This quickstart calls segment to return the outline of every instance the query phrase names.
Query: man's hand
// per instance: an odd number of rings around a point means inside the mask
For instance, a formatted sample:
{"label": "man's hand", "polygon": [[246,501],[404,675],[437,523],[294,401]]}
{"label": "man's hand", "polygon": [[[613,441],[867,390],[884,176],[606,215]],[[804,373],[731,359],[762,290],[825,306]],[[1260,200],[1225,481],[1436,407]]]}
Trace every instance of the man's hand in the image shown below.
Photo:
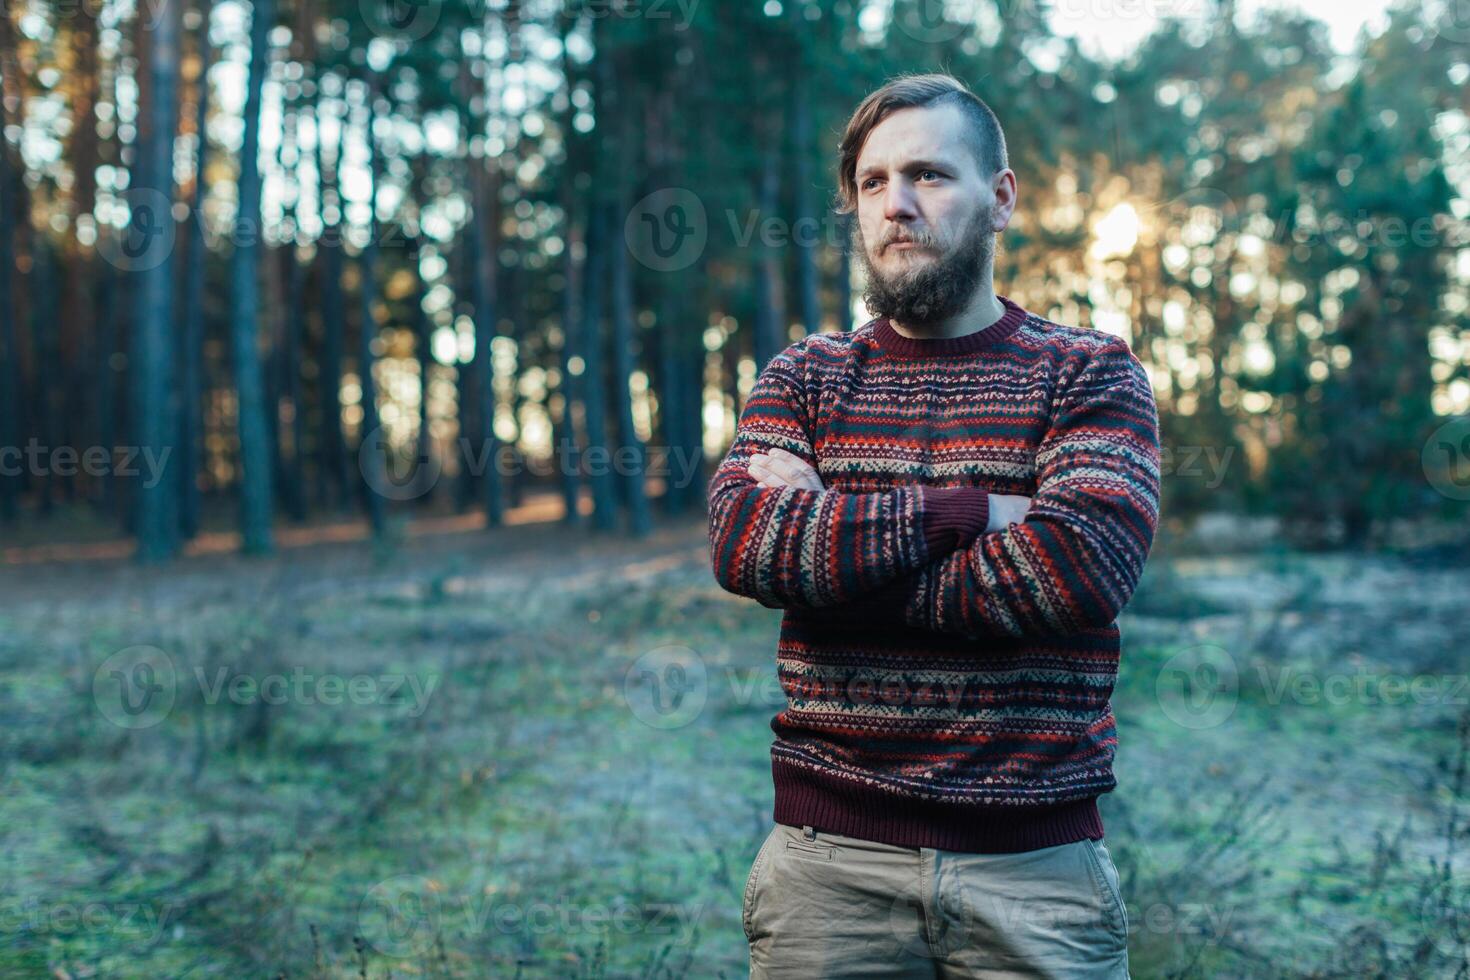
{"label": "man's hand", "polygon": [[[748,471],[761,487],[793,487],[817,490],[824,489],[819,474],[802,459],[785,450],[773,447],[770,452],[753,454],[748,463]],[[1010,524],[1023,522],[1033,500],[1029,496],[991,493],[989,497],[989,516],[986,533],[998,531]]]}
{"label": "man's hand", "polygon": [[1002,530],[1009,524],[1022,522],[1030,507],[1033,498],[1027,496],[990,493],[989,498],[989,516],[986,533]]}
{"label": "man's hand", "polygon": [[789,486],[803,489],[822,490],[824,486],[816,470],[799,457],[785,450],[773,447],[769,453],[756,453],[751,456],[747,468],[749,475],[756,479],[758,485],[764,487],[778,487]]}

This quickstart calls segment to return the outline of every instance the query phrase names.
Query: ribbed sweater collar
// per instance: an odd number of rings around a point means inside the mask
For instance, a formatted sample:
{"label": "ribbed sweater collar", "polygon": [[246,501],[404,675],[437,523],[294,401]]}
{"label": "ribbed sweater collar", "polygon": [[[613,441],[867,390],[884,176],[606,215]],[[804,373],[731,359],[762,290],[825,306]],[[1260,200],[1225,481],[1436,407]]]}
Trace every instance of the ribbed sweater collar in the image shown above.
{"label": "ribbed sweater collar", "polygon": [[1012,335],[1025,319],[1026,311],[1006,297],[996,295],[1006,310],[1001,318],[983,329],[954,338],[909,338],[896,332],[887,317],[878,318],[874,323],[874,338],[881,349],[894,356],[904,358],[919,358],[971,354],[997,343]]}

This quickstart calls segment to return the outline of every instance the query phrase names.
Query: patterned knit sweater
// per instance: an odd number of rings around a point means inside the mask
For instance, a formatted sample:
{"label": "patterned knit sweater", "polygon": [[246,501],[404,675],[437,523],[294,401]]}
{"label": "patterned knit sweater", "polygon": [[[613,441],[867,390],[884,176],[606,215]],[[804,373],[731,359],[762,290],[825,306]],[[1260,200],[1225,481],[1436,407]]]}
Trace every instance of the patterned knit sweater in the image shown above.
{"label": "patterned knit sweater", "polygon": [[[783,610],[776,669],[788,705],[772,719],[775,821],[898,845],[978,852],[1026,851],[1104,834],[1095,798],[1117,786],[1111,767],[1118,739],[1110,701],[1121,653],[1117,616],[1131,596],[1151,546],[1158,518],[1160,463],[1157,411],[1147,374],[1124,341],[1106,333],[1052,323],[1001,297],[1007,313],[988,328],[954,339],[906,339],[880,317],[850,332],[809,335],[780,353],[761,372],[740,416],[735,441],[709,484],[709,530],[713,573],[723,589]],[[824,490],[759,486],[746,470],[751,455],[781,446],[816,468]],[[1033,497],[1024,521],[986,533],[990,492]]]}

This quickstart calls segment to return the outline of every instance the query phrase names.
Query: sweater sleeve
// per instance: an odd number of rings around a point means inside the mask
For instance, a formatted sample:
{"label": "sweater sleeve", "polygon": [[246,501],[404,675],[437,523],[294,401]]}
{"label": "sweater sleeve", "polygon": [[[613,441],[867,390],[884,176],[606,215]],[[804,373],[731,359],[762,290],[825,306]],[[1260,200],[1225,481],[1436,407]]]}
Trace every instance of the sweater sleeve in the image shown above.
{"label": "sweater sleeve", "polygon": [[816,608],[843,604],[912,572],[975,537],[984,527],[985,511],[971,498],[908,484],[884,492],[858,493],[785,487],[761,487],[746,471],[751,456],[780,446],[818,469],[809,431],[799,344],[775,357],[760,374],[744,406],[733,443],[709,484],[709,537],[713,574],[723,589],[753,599],[770,608]]}
{"label": "sweater sleeve", "polygon": [[1049,429],[1037,450],[1038,484],[1025,520],[987,534],[877,593],[873,600],[898,608],[900,620],[911,626],[976,638],[995,636],[1063,635],[1112,624],[1131,597],[1152,544],[1160,509],[1160,452],[1157,411],[1148,375],[1124,342],[1118,340],[1093,355],[1062,394]]}

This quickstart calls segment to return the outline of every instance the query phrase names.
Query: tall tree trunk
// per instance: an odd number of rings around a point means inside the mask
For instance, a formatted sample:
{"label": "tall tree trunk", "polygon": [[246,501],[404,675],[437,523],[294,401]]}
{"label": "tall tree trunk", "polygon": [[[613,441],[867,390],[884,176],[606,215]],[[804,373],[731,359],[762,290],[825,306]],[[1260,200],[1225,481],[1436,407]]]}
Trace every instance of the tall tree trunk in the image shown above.
{"label": "tall tree trunk", "polygon": [[258,161],[259,128],[263,81],[269,67],[268,38],[273,18],[272,0],[254,0],[251,27],[251,56],[244,109],[244,126],[239,170],[237,227],[243,229],[232,257],[232,341],[237,395],[241,474],[239,478],[243,548],[247,554],[263,554],[272,551],[272,479],[266,402],[258,350],[258,281],[261,228],[261,178]]}
{"label": "tall tree trunk", "polygon": [[420,399],[417,441],[417,463],[414,474],[419,492],[415,499],[421,504],[427,504],[431,499],[435,481],[428,479],[436,471],[428,465],[433,452],[430,411],[429,407],[431,394],[434,359],[432,353],[432,324],[425,308],[425,300],[428,290],[422,271],[422,237],[416,234],[411,241],[411,266],[415,279],[416,288],[412,299],[417,358],[420,372]]}
{"label": "tall tree trunk", "polygon": [[[18,411],[22,398],[20,390],[21,380],[12,295],[12,271],[14,267],[13,228],[13,208],[11,202],[10,148],[4,135],[7,115],[4,101],[13,79],[8,81],[3,74],[9,63],[0,63],[0,447],[18,447],[20,442]],[[19,473],[0,470],[0,520],[13,521],[18,513],[21,486]]]}
{"label": "tall tree trunk", "polygon": [[[266,293],[273,305],[269,321],[273,338],[270,362],[268,399],[273,471],[276,496],[294,521],[302,518],[299,442],[289,430],[299,408],[299,327],[301,312],[291,295],[296,259],[297,183],[292,182],[283,203],[283,241],[275,250],[265,249]],[[284,100],[281,138],[277,145],[276,166],[284,174],[294,163],[294,156],[288,158],[288,150],[292,150],[291,130],[296,116],[295,100],[288,97]]]}
{"label": "tall tree trunk", "polygon": [[[608,461],[611,457],[606,424],[607,401],[603,357],[606,346],[603,323],[608,252],[615,241],[620,241],[619,229],[612,226],[610,213],[617,204],[608,198],[604,185],[607,180],[615,178],[606,157],[608,148],[603,140],[593,146],[592,176],[589,209],[589,222],[583,304],[584,412],[588,453],[599,452],[604,460],[589,472],[593,503],[593,525],[599,531],[614,531],[617,526],[617,489]],[[593,22],[594,48],[595,112],[598,126],[611,126],[611,50],[606,41],[607,30],[604,21],[599,19]]]}
{"label": "tall tree trunk", "polygon": [[[125,280],[114,263],[102,260],[95,265],[96,275],[93,283],[96,338],[89,351],[92,392],[89,407],[93,414],[90,429],[100,446],[110,453],[115,445],[115,436],[126,424],[127,398],[118,399],[120,365],[116,360],[122,353],[118,345],[127,304],[121,297]],[[97,478],[94,508],[97,513],[123,522],[127,519],[118,507],[117,476],[108,466]],[[98,150],[99,164],[111,164],[116,170],[123,166],[121,137],[115,126],[104,138],[99,132]],[[118,104],[117,82],[121,69],[117,61],[99,62],[99,98],[106,96],[114,105]],[[111,229],[99,227],[93,255],[100,254],[105,242],[109,248],[115,241]]]}
{"label": "tall tree trunk", "polygon": [[[695,267],[695,281],[701,284],[701,289],[691,297],[693,309],[699,311],[696,321],[697,327],[688,331],[681,349],[681,361],[689,379],[682,413],[685,417],[685,439],[681,442],[690,461],[690,499],[705,507],[708,482],[704,454],[704,407],[706,371],[710,358],[704,344],[705,317],[701,311],[726,306],[722,292],[708,273],[711,260],[709,248],[701,252]],[[715,114],[700,108],[711,104],[715,87],[710,72],[701,69],[692,72],[690,82],[694,92],[695,120],[692,125],[678,125],[679,132],[698,132],[697,141],[691,149],[697,155],[718,146]],[[696,50],[691,64],[698,66],[708,63],[709,56],[705,38],[697,37],[691,41]]]}
{"label": "tall tree trunk", "polygon": [[679,359],[679,327],[677,323],[676,298],[672,290],[663,290],[657,300],[659,401],[659,421],[662,427],[667,474],[664,493],[661,503],[665,513],[671,515],[681,513],[686,507],[687,487],[678,482],[682,471],[677,465],[683,439],[683,423],[679,407],[684,402],[683,389],[686,382]]}
{"label": "tall tree trunk", "polygon": [[[476,280],[479,274],[480,224],[475,208],[481,194],[475,187],[478,169],[473,146],[479,112],[480,86],[471,69],[472,58],[462,52],[458,76],[459,107],[458,120],[460,129],[459,162],[463,167],[462,179],[471,192],[471,212],[458,234],[458,242],[452,258],[455,299],[456,347],[459,340],[457,324],[460,316],[467,314],[473,323],[477,292]],[[477,474],[474,463],[477,458],[475,445],[482,440],[477,415],[478,411],[477,382],[474,362],[467,363],[456,353],[457,416],[459,472],[455,484],[454,505],[457,512],[463,513],[474,506]]]}
{"label": "tall tree trunk", "polygon": [[[461,513],[473,507],[476,498],[477,474],[471,462],[478,458],[475,445],[483,441],[478,414],[478,385],[474,362],[457,361],[459,444],[460,473],[456,484],[455,507]],[[457,307],[462,307],[473,320],[480,249],[478,222],[472,214],[461,230],[459,247],[455,256]],[[466,179],[471,181],[475,178],[467,147],[464,159],[467,168]]]}
{"label": "tall tree trunk", "polygon": [[[701,375],[692,367],[691,342],[702,347],[702,334],[689,319],[691,306],[687,292],[668,285],[659,293],[657,321],[659,332],[659,418],[665,444],[667,478],[662,504],[666,514],[675,515],[687,512],[698,488],[689,446],[699,440],[698,393]],[[658,98],[649,126],[646,144],[650,167],[665,187],[676,185],[681,154],[673,88],[665,86]],[[674,85],[687,84],[683,77],[674,79]]]}
{"label": "tall tree trunk", "polygon": [[284,344],[287,314],[285,307],[284,284],[281,250],[266,243],[262,237],[258,262],[258,275],[264,300],[263,315],[266,349],[263,355],[263,378],[265,394],[267,441],[272,479],[272,493],[275,506],[284,505],[287,478],[281,429],[285,381]]}
{"label": "tall tree trunk", "polygon": [[514,424],[513,449],[518,462],[516,470],[506,489],[510,507],[520,507],[524,502],[531,475],[524,464],[523,431],[524,408],[528,400],[519,379],[528,366],[527,362],[531,349],[530,339],[532,334],[530,304],[533,282],[523,255],[511,272],[509,287],[503,291],[504,301],[510,305],[510,335],[516,350],[515,375],[510,386],[512,400],[511,415]]}
{"label": "tall tree trunk", "polygon": [[[775,246],[761,242],[756,245],[755,253],[757,257],[756,280],[757,289],[755,319],[754,353],[757,371],[762,370],[770,360],[787,346],[783,272],[780,252]],[[758,199],[759,214],[765,219],[779,215],[780,201],[779,141],[774,136],[780,129],[772,126],[772,138],[767,140],[762,153],[762,166]]]}
{"label": "tall tree trunk", "polygon": [[[287,363],[287,335],[290,329],[291,312],[286,301],[286,262],[290,261],[287,254],[294,249],[289,241],[273,248],[265,244],[262,227],[260,264],[266,301],[265,318],[265,334],[269,345],[264,367],[267,429],[271,464],[273,499],[289,511],[290,474],[286,456],[287,448],[282,432],[282,417],[284,412],[290,367]],[[283,119],[282,136],[277,143],[274,163],[278,171],[284,172],[286,144]],[[285,225],[290,226],[290,204],[288,199]]]}
{"label": "tall tree trunk", "polygon": [[[469,220],[474,224],[476,269],[473,286],[475,349],[473,366],[478,403],[477,412],[481,440],[474,457],[485,462],[481,480],[481,500],[488,528],[502,525],[504,508],[503,485],[496,467],[499,446],[495,430],[496,399],[492,346],[497,330],[499,223],[498,207],[500,188],[498,162],[487,157],[471,158],[472,215]],[[483,115],[472,111],[473,133],[484,135]]]}
{"label": "tall tree trunk", "polygon": [[[476,278],[475,327],[476,388],[479,398],[483,457],[486,463],[481,480],[482,503],[488,527],[501,526],[504,512],[503,482],[496,466],[499,453],[499,442],[495,428],[497,397],[494,381],[493,342],[498,332],[498,273],[499,229],[498,212],[499,180],[495,179],[485,188],[486,176],[482,171],[475,177],[481,194],[474,221],[481,222],[481,246],[478,251],[479,266]],[[483,166],[493,168],[497,165],[487,159]]]}
{"label": "tall tree trunk", "polygon": [[[100,90],[96,11],[91,4],[79,4],[75,10],[71,35],[72,65],[68,73],[72,96],[69,150],[73,165],[72,226],[65,239],[60,317],[54,328],[60,333],[61,363],[53,367],[64,388],[59,399],[61,414],[61,444],[73,446],[88,444],[96,435],[84,431],[86,417],[85,402],[96,391],[84,381],[87,361],[85,348],[96,338],[91,284],[95,278],[92,246],[83,244],[77,230],[82,220],[91,218],[96,204],[96,173],[100,161],[96,111]],[[69,499],[78,487],[88,496],[95,496],[96,487],[83,468],[66,486]]]}
{"label": "tall tree trunk", "polygon": [[[516,460],[518,464],[499,491],[507,506],[519,506],[522,501],[527,475],[522,465],[520,409],[521,401],[519,373],[524,367],[525,345],[521,340],[526,323],[527,287],[524,262],[520,262],[506,270],[507,284],[498,286],[496,300],[497,309],[504,310],[509,323],[508,336],[518,353],[510,382],[510,412],[511,432],[508,457]],[[502,22],[505,35],[505,65],[524,64],[525,56],[522,31],[523,0],[511,0],[506,5]],[[493,166],[496,176],[492,209],[496,230],[493,237],[498,255],[501,247],[500,214],[502,187],[506,172],[498,158]],[[507,133],[519,127],[519,120],[513,116],[507,119]],[[510,179],[514,187],[515,176],[512,168]],[[498,98],[489,105],[500,106]],[[517,242],[509,247],[519,247]]]}
{"label": "tall tree trunk", "polygon": [[331,505],[340,508],[347,504],[351,482],[344,435],[341,395],[342,366],[345,343],[345,306],[342,285],[342,259],[343,237],[340,184],[340,165],[343,153],[343,128],[339,128],[334,160],[328,169],[321,123],[324,113],[322,88],[319,83],[316,102],[317,136],[315,150],[324,223],[322,235],[317,244],[317,259],[319,267],[322,340],[319,361],[319,434],[322,457],[323,482],[330,492]]}
{"label": "tall tree trunk", "polygon": [[[635,346],[638,342],[635,324],[633,274],[629,260],[629,251],[622,235],[617,235],[608,242],[611,265],[612,307],[613,373],[620,434],[619,456],[627,448],[631,464],[623,474],[623,499],[627,507],[628,529],[634,537],[644,537],[650,532],[652,524],[646,493],[646,455],[644,446],[636,431],[630,385],[632,375],[636,367]],[[614,158],[617,162],[616,195],[609,225],[618,227],[618,216],[627,214],[632,202],[629,198],[629,180],[635,156],[633,151],[632,100],[626,98],[626,84],[610,98],[610,111],[616,116],[618,135]]]}
{"label": "tall tree trunk", "polygon": [[[97,416],[95,428],[99,445],[110,453],[120,426],[114,358],[119,352],[119,322],[122,318],[122,304],[118,300],[120,274],[110,263],[100,263],[96,306],[99,337],[94,349],[95,369],[97,379],[94,406]],[[116,479],[110,466],[100,478],[98,508],[103,513],[116,514],[117,504]],[[181,469],[181,464],[176,462],[175,466]]]}
{"label": "tall tree trunk", "polygon": [[197,140],[195,176],[188,225],[189,235],[184,267],[184,307],[181,322],[183,333],[180,360],[179,458],[176,462],[179,479],[179,523],[183,538],[192,539],[199,530],[200,500],[198,476],[202,454],[202,348],[204,332],[204,304],[207,258],[202,207],[206,189],[204,175],[208,157],[207,121],[209,98],[208,73],[212,57],[209,35],[212,0],[200,0],[201,21],[197,41],[199,64],[196,95],[195,129]]}
{"label": "tall tree trunk", "polygon": [[566,244],[563,255],[563,271],[564,285],[561,301],[561,343],[558,363],[559,367],[561,406],[560,413],[553,416],[553,458],[558,470],[564,510],[562,523],[581,527],[580,501],[582,481],[579,467],[573,464],[581,457],[575,422],[575,408],[581,399],[580,385],[572,370],[572,360],[581,349],[581,322],[577,301],[579,290],[579,266],[575,254],[581,236],[575,222],[575,192],[568,174],[564,181],[563,200]]}
{"label": "tall tree trunk", "polygon": [[[308,397],[305,390],[303,366],[310,357],[306,300],[308,263],[303,261],[298,247],[293,245],[286,250],[286,283],[289,323],[288,339],[291,362],[287,380],[292,410],[290,429],[292,449],[288,502],[292,520],[305,521],[307,509],[308,440],[306,434]],[[292,159],[296,179],[291,182],[290,221],[294,241],[301,239],[301,170],[305,155],[302,142],[303,120],[310,110],[309,96],[315,83],[315,12],[311,0],[296,0],[290,57],[303,68],[303,83],[290,101],[290,119],[285,131],[291,139]]]}
{"label": "tall tree trunk", "polygon": [[792,240],[795,247],[799,300],[803,324],[808,334],[821,332],[821,318],[817,255],[823,244],[813,202],[811,146],[811,121],[809,89],[805,64],[799,54],[793,61],[793,73],[791,119],[791,148],[795,159],[794,174],[795,219]]}
{"label": "tall tree trunk", "polygon": [[375,70],[368,68],[365,89],[367,110],[364,136],[369,158],[368,237],[359,257],[360,271],[361,324],[358,353],[358,367],[362,414],[358,458],[364,480],[363,489],[365,506],[374,538],[382,538],[386,524],[385,502],[382,490],[386,485],[386,442],[380,429],[374,373],[375,356],[372,346],[379,330],[375,310],[378,302],[377,265],[377,240],[379,233],[376,215],[376,203],[380,174],[380,162],[374,135],[378,81]]}
{"label": "tall tree trunk", "polygon": [[[172,396],[174,289],[172,249],[168,250],[140,274],[131,366],[135,381],[133,421],[140,448],[160,459],[176,443],[175,408]],[[176,84],[180,57],[178,0],[162,0],[151,10],[157,21],[140,34],[147,37],[147,62],[150,80],[147,131],[139,134],[140,187],[161,196],[161,201],[134,203],[133,220],[151,227],[172,221],[167,205],[173,198],[172,169],[176,114]],[[171,558],[178,550],[174,481],[165,464],[161,479],[136,481],[138,557],[146,562]],[[143,209],[156,207],[164,213],[143,216]]]}
{"label": "tall tree trunk", "polygon": [[[302,389],[302,351],[305,332],[304,283],[304,270],[294,240],[284,243],[280,255],[286,300],[285,336],[282,350],[284,395],[290,406],[289,435],[290,451],[286,459],[285,501],[292,521],[301,522],[306,518],[304,444],[304,409]],[[295,202],[293,201],[290,223],[294,235],[296,224]]]}
{"label": "tall tree trunk", "polygon": [[560,308],[561,334],[559,365],[561,412],[553,415],[553,457],[559,476],[564,509],[563,523],[574,527],[581,526],[580,500],[582,483],[579,466],[572,465],[581,458],[575,422],[575,408],[581,398],[579,378],[572,373],[572,359],[581,355],[581,321],[578,308],[580,269],[577,256],[582,237],[576,222],[577,205],[575,147],[586,142],[576,140],[574,121],[577,109],[571,98],[573,86],[572,62],[565,45],[574,21],[565,15],[562,20],[562,69],[567,98],[562,124],[566,137],[566,168],[560,181],[564,247],[562,257],[563,289]]}
{"label": "tall tree trunk", "polygon": [[[14,274],[11,280],[9,310],[12,343],[9,357],[14,376],[15,411],[13,417],[14,444],[19,445],[36,431],[37,353],[31,318],[31,296],[34,272],[30,258],[34,250],[29,191],[23,179],[24,165],[18,145],[5,168],[4,206],[0,208],[0,229],[10,256],[5,267]],[[12,105],[6,107],[7,122],[23,126],[27,94],[27,77],[21,70],[14,28],[8,6],[0,20],[0,73],[4,79],[4,97],[12,99]],[[15,476],[15,495],[24,496],[37,481],[25,470]],[[0,152],[11,153],[9,143],[0,131]]]}
{"label": "tall tree trunk", "polygon": [[[42,236],[35,240],[32,250],[32,265],[29,288],[32,299],[32,334],[37,340],[38,356],[34,375],[35,387],[41,396],[40,438],[43,446],[53,447],[63,445],[64,392],[65,380],[62,376],[61,340],[56,326],[58,289],[54,255],[48,238]],[[62,497],[61,478],[53,470],[34,475],[39,479],[41,512],[48,515]]]}
{"label": "tall tree trunk", "polygon": [[608,245],[608,207],[596,199],[595,188],[588,238],[588,254],[585,273],[583,313],[583,370],[584,415],[588,453],[602,453],[602,462],[589,471],[588,478],[592,491],[594,527],[605,532],[615,530],[617,525],[615,488],[608,463],[609,451],[605,422],[606,398],[603,376],[602,352],[605,347],[602,322],[605,256]]}

